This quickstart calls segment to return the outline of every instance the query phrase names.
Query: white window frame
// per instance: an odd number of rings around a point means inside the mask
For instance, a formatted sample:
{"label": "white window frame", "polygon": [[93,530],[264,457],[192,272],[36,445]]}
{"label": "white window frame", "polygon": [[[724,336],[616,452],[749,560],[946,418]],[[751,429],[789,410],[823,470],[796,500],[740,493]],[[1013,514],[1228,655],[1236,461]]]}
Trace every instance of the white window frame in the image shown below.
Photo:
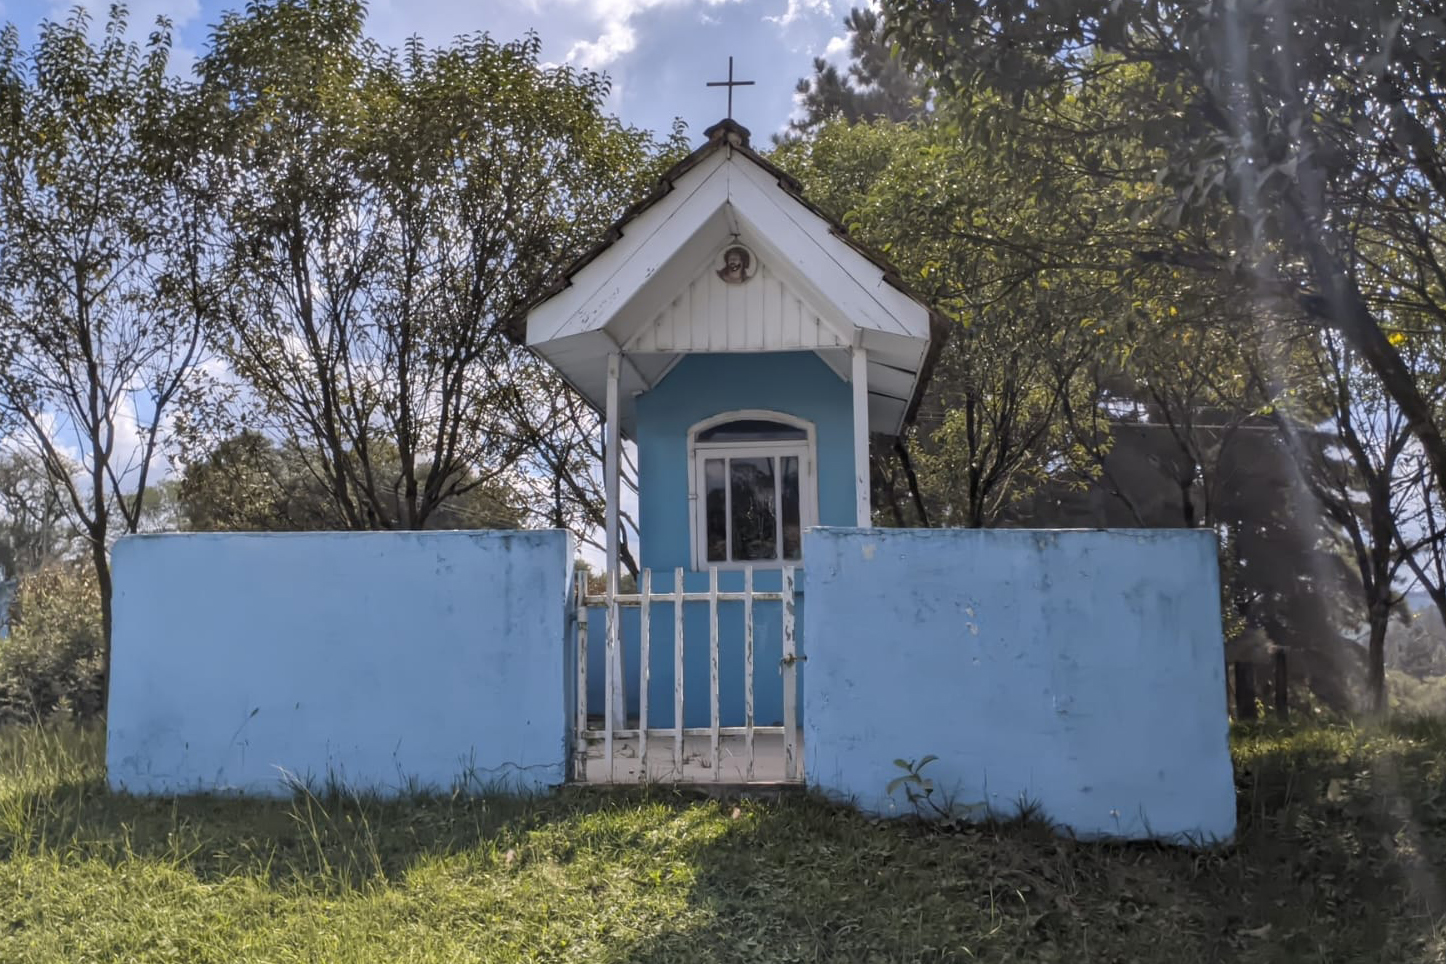
{"label": "white window frame", "polygon": [[[708,561],[707,556],[707,536],[705,467],[707,459],[726,458],[769,457],[779,459],[791,455],[799,457],[799,492],[800,530],[818,525],[817,466],[816,432],[813,423],[784,413],[766,410],[741,410],[716,415],[692,425],[688,431],[688,465],[690,512],[690,534],[693,569],[700,572],[715,567],[721,571],[742,570],[751,566],[756,569],[780,569],[786,565],[802,566],[802,560]],[[699,434],[713,427],[740,420],[759,420],[779,423],[804,431],[805,439],[772,441],[750,440],[699,442]],[[777,548],[782,553],[782,502],[775,505],[778,530]],[[781,461],[774,477],[781,497]],[[731,478],[727,487],[731,505]],[[731,514],[729,518],[731,544]]]}

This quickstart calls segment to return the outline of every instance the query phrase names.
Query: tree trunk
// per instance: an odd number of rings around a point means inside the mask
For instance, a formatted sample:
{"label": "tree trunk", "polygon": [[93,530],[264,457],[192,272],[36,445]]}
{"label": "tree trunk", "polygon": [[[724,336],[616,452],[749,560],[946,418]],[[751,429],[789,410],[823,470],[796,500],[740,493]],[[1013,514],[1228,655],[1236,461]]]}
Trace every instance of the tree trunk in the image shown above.
{"label": "tree trunk", "polygon": [[929,528],[930,524],[927,512],[912,459],[901,435],[895,439],[895,450],[899,458],[904,471],[911,497],[918,516],[918,525],[922,528]]}
{"label": "tree trunk", "polygon": [[101,658],[101,672],[100,713],[102,720],[107,717],[111,674],[112,632],[112,581],[104,539],[91,541],[92,557],[96,572],[100,598],[103,636]]}
{"label": "tree trunk", "polygon": [[1288,722],[1289,718],[1288,689],[1288,675],[1287,654],[1284,648],[1276,648],[1273,655],[1274,673],[1274,706],[1277,719],[1281,722]]}
{"label": "tree trunk", "polygon": [[1234,665],[1236,712],[1236,719],[1241,721],[1258,719],[1255,673],[1255,665],[1247,660],[1239,660]]}
{"label": "tree trunk", "polygon": [[1378,603],[1370,609],[1370,633],[1368,651],[1368,692],[1371,714],[1382,715],[1386,709],[1386,702],[1384,668],[1384,649],[1390,614],[1390,606]]}

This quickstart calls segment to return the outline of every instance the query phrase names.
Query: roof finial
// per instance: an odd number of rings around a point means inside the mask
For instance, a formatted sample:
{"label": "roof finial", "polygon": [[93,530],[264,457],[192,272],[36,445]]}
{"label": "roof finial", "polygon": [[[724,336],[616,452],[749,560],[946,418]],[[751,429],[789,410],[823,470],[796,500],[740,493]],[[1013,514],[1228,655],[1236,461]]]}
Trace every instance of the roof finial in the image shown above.
{"label": "roof finial", "polygon": [[733,77],[733,57],[729,55],[728,77],[727,81],[707,82],[706,87],[726,87],[728,98],[727,118],[732,121],[733,99],[733,88],[739,86],[751,86],[756,83],[752,81],[735,81]]}

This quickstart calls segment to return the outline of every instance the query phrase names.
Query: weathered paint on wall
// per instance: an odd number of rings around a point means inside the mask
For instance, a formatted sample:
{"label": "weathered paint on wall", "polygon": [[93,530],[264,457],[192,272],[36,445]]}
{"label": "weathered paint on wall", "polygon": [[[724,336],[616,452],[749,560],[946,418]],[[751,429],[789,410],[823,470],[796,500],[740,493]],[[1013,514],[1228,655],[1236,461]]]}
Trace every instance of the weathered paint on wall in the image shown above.
{"label": "weathered paint on wall", "polygon": [[129,537],[114,548],[115,622],[107,759],[111,786],[141,793],[195,790],[285,793],[288,777],[386,793],[455,783],[533,789],[562,782],[566,755],[565,612],[573,548],[564,531],[509,532],[210,534]]}
{"label": "weathered paint on wall", "polygon": [[[637,439],[639,470],[639,563],[654,570],[654,590],[671,592],[675,567],[684,567],[686,592],[707,592],[708,573],[692,571],[690,524],[688,433],[700,421],[729,411],[770,410],[812,422],[816,431],[819,522],[824,525],[848,525],[855,520],[852,448],[851,392],[849,386],[811,351],[686,355],[655,389],[637,398]],[[758,724],[770,725],[782,719],[782,675],[779,669],[782,641],[782,611],[778,603],[758,603],[755,608],[755,704]],[[685,726],[706,726],[710,723],[709,626],[706,604],[689,604],[685,610]],[[744,724],[743,619],[741,602],[720,605],[720,719],[725,727]],[[653,610],[649,725],[663,727],[673,725],[672,608],[660,605]],[[638,716],[640,685],[638,611],[623,611],[622,627],[629,716]],[[589,710],[602,714],[604,688],[601,609],[593,612],[589,654]],[[758,570],[755,582],[758,590],[777,591],[782,584],[779,570]],[[737,592],[742,590],[743,576],[737,571],[720,573],[720,589]],[[801,569],[797,580],[801,592],[805,583]]]}
{"label": "weathered paint on wall", "polygon": [[1038,803],[1049,818],[1083,836],[1229,839],[1235,828],[1234,784],[1228,747],[1216,543],[1209,532],[1174,530],[1081,531],[852,529],[810,531],[804,538],[810,573],[804,727],[808,779],[827,792],[854,797],[863,808],[888,814],[912,811],[901,789],[891,798],[886,786],[902,772],[893,761],[938,755],[924,771],[943,795],[1009,814],[1022,798]]}

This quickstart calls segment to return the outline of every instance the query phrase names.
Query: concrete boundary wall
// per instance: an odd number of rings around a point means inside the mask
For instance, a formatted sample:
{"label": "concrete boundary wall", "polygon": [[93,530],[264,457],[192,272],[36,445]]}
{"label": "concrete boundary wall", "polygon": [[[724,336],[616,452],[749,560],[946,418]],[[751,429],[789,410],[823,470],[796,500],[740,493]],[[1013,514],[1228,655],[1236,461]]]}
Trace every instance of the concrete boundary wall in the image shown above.
{"label": "concrete boundary wall", "polygon": [[1212,533],[1180,530],[1083,531],[818,529],[805,534],[808,681],[804,691],[806,766],[810,784],[878,813],[913,812],[901,788],[889,795],[888,783],[903,773],[894,760],[939,756],[921,772],[935,782],[937,796],[1011,815],[1023,799],[1038,805],[1049,819],[1080,836],[1207,841],[1229,839],[1235,831],[1235,798],[1228,737],[1216,546]]}
{"label": "concrete boundary wall", "polygon": [[115,546],[114,647],[106,758],[112,788],[143,793],[210,791],[286,793],[292,780],[386,794],[467,783],[473,788],[540,789],[563,781],[567,741],[565,624],[573,545],[565,531],[518,532],[199,534],[129,537]]}

